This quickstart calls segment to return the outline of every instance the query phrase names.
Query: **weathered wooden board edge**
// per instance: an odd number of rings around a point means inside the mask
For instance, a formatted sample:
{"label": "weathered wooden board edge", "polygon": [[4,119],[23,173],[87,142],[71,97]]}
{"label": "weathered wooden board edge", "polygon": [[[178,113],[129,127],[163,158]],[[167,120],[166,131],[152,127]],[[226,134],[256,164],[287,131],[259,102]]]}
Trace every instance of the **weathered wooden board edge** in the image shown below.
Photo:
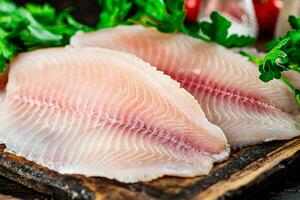
{"label": "weathered wooden board edge", "polygon": [[[70,179],[67,176],[63,179],[54,172],[50,174],[48,172],[43,174],[43,168],[37,168],[37,165],[32,166],[30,162],[20,157],[18,161],[10,158],[10,154],[5,153],[0,155],[0,174],[5,177],[35,190],[42,193],[59,198],[63,199],[70,198],[89,199],[93,199],[94,195],[89,189],[84,187],[81,180],[74,180],[74,178]],[[72,188],[72,185],[74,185],[74,181],[76,181],[76,187]],[[79,184],[82,186],[78,188]]]}
{"label": "weathered wooden board edge", "polygon": [[225,165],[212,172],[204,178],[189,186],[185,188],[179,192],[173,195],[168,195],[162,198],[164,199],[171,200],[175,200],[188,199],[193,197],[196,195],[204,192],[211,187],[212,187],[221,181],[227,181],[231,175],[240,171],[260,159],[264,157],[271,152],[276,150],[281,147],[285,145],[285,141],[275,141],[277,142],[267,143],[260,145],[253,146],[243,149],[237,153],[232,152],[231,158]]}
{"label": "weathered wooden board edge", "polygon": [[245,168],[230,175],[227,180],[221,181],[207,188],[203,191],[196,195],[192,198],[193,200],[202,199],[205,197],[206,200],[221,199],[229,199],[236,198],[243,195],[249,195],[249,192],[255,190],[259,191],[259,187],[263,184],[265,184],[281,173],[288,169],[294,165],[299,166],[300,156],[300,139],[296,137],[296,139],[289,141],[278,148],[268,153],[265,158],[261,158],[246,167]]}
{"label": "weathered wooden board edge", "polygon": [[[240,155],[233,154],[234,158],[224,165],[206,177],[198,181],[183,188],[179,192],[170,194],[160,190],[159,186],[146,184],[124,184],[104,179],[97,179],[101,182],[86,181],[82,176],[72,175],[61,175],[53,171],[44,168],[22,158],[6,153],[0,153],[0,174],[10,179],[43,193],[62,199],[155,199],[176,200],[193,198],[202,200],[205,195],[205,199],[230,198],[240,195],[259,185],[269,178],[271,175],[283,170],[279,167],[283,163],[288,167],[300,159],[300,137],[290,141],[268,143],[244,149]],[[255,170],[265,167],[266,165],[270,166],[263,170],[247,182],[236,181],[240,178],[248,175]],[[221,193],[212,192],[218,187],[224,188]],[[234,188],[227,186],[238,182]]]}
{"label": "weathered wooden board edge", "polygon": [[34,199],[37,200],[42,199],[46,199],[50,200],[54,198],[53,197],[43,194],[25,186],[14,181],[8,179],[0,175],[0,199],[6,200],[7,199],[3,197],[12,198],[16,198],[19,200],[21,199],[26,200]]}
{"label": "weathered wooden board edge", "polygon": [[258,177],[254,179],[247,184],[243,186],[242,186],[238,189],[228,191],[224,194],[222,198],[225,199],[235,199],[242,198],[245,200],[251,200],[259,195],[261,191],[263,191],[276,182],[277,182],[281,179],[287,177],[287,174],[291,174],[292,172],[297,173],[300,166],[300,151],[296,153],[291,157],[283,160],[271,169],[267,170]]}

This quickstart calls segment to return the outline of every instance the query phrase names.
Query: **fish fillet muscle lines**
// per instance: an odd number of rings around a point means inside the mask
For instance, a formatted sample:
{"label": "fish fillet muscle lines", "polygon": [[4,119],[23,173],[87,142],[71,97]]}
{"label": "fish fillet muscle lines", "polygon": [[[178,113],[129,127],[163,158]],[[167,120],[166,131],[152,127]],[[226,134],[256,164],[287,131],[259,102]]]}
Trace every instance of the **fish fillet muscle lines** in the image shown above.
{"label": "fish fillet muscle lines", "polygon": [[228,156],[228,149],[225,137],[221,130],[216,126],[207,121],[203,112],[194,98],[170,78],[135,56],[126,53],[98,48],[53,48],[21,54],[14,59],[10,65],[10,74],[5,96],[0,108],[0,141],[6,144],[7,149],[19,155],[62,173],[76,173],[91,176],[103,176],[125,182],[133,182],[150,180],[164,175],[191,176],[207,174],[215,161],[220,161]]}
{"label": "fish fillet muscle lines", "polygon": [[72,46],[96,46],[114,49],[132,53],[140,57],[181,83],[182,86],[195,96],[209,120],[223,129],[231,146],[243,146],[278,139],[288,139],[296,136],[300,134],[298,122],[295,115],[298,111],[298,106],[295,101],[294,96],[280,81],[275,80],[268,83],[264,83],[259,80],[259,73],[256,65],[250,62],[244,57],[225,48],[215,44],[204,42],[186,35],[178,33],[171,34],[167,34],[159,32],[153,28],[144,28],[140,26],[122,26],[114,28],[101,30],[96,32],[88,33],[77,33],[71,40]]}

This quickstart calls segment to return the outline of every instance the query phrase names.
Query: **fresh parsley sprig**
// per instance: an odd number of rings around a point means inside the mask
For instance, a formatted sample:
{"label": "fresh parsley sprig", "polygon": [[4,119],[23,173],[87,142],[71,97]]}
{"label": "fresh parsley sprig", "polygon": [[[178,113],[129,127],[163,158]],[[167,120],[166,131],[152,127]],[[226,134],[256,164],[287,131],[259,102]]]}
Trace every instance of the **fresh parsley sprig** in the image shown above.
{"label": "fresh parsley sprig", "polygon": [[229,35],[228,31],[231,26],[231,22],[217,12],[212,12],[210,16],[211,22],[207,22],[205,21],[201,23],[200,24],[200,31],[211,41],[213,41],[219,44],[229,48],[230,47],[242,47],[253,44],[256,41],[254,37],[241,35],[242,36],[240,36],[236,34]]}
{"label": "fresh parsley sprig", "polygon": [[99,21],[97,25],[98,29],[103,28],[111,27],[124,23],[125,20],[129,13],[130,9],[132,9],[132,1],[128,0],[98,0],[101,11],[99,17]]}
{"label": "fresh parsley sprig", "polygon": [[240,36],[236,34],[230,35],[228,31],[231,26],[231,22],[217,12],[213,12],[210,16],[211,22],[191,23],[187,24],[185,21],[186,12],[184,8],[184,0],[117,0],[110,1],[106,0],[99,0],[102,10],[98,27],[112,27],[121,24],[140,24],[144,26],[151,26],[156,28],[160,31],[169,33],[174,32],[181,32],[203,40],[215,42],[226,47],[241,47],[253,44],[255,42],[255,38],[248,36]]}
{"label": "fresh parsley sprig", "polygon": [[270,81],[274,79],[278,79],[282,81],[294,94],[297,102],[300,106],[300,90],[287,80],[282,74],[282,72],[287,71],[292,71],[296,73],[300,73],[300,18],[293,16],[289,16],[289,22],[293,30],[287,32],[285,36],[279,39],[271,41],[268,45],[268,50],[267,54],[263,57],[259,57],[242,52],[241,53],[250,59],[250,60],[258,65],[260,74],[260,79],[264,82]]}
{"label": "fresh parsley sprig", "polygon": [[184,8],[184,0],[176,0],[178,1],[168,0],[164,1],[150,0],[146,1],[142,0],[134,0],[133,2],[137,9],[135,14],[128,20],[145,26],[151,26],[155,27],[160,31],[169,33],[179,31],[184,31],[184,23],[186,12],[183,8]]}
{"label": "fresh parsley sprig", "polygon": [[56,13],[55,9],[48,4],[40,5],[32,4],[28,4],[24,7],[19,7],[11,1],[7,0],[0,0],[0,74],[4,71],[7,66],[7,64],[17,53],[34,49],[52,46],[63,46],[69,43],[70,38],[77,30],[90,31],[91,29],[75,21],[68,11],[64,11],[61,13]]}

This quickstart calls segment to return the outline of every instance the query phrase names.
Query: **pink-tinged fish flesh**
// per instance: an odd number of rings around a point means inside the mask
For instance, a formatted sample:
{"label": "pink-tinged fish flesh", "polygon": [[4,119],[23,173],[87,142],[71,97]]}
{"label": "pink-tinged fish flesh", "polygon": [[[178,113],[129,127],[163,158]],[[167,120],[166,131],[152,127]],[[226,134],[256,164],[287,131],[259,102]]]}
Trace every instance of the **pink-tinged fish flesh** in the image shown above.
{"label": "pink-tinged fish flesh", "polygon": [[294,96],[280,81],[276,80],[266,83],[259,80],[259,74],[257,66],[249,61],[241,55],[216,44],[204,42],[186,35],[178,33],[170,34],[162,33],[153,28],[144,28],[140,26],[121,26],[116,28],[104,29],[96,32],[88,33],[77,33],[71,40],[71,45],[76,46],[96,46],[114,49],[129,52],[138,56],[172,77],[174,79],[180,82],[182,86],[195,96],[210,121],[222,128],[230,144],[237,147],[274,140],[290,139],[291,138],[300,135],[298,115],[299,108],[295,101]]}
{"label": "pink-tinged fish flesh", "polygon": [[72,48],[68,47],[38,50],[18,55],[10,64],[9,80],[0,105],[0,141],[6,145],[7,151],[12,152],[61,173],[83,174],[87,176],[101,176],[126,182],[148,181],[165,175],[184,176],[191,176],[207,174],[215,161],[220,161],[226,158],[229,152],[225,136],[221,129],[209,122],[194,97],[180,87],[178,83],[135,56],[126,53],[98,48]]}

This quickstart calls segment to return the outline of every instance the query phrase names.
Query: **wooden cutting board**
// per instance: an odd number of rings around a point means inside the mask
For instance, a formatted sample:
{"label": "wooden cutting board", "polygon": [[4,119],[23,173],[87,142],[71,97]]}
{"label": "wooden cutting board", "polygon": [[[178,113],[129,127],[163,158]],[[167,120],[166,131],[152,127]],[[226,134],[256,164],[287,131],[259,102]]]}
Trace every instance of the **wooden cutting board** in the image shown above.
{"label": "wooden cutting board", "polygon": [[0,145],[0,175],[4,176],[10,179],[42,193],[61,199],[160,199],[168,200],[191,199],[219,199],[236,197],[242,195],[248,195],[249,191],[256,190],[272,180],[275,176],[277,178],[288,171],[299,167],[300,163],[300,137],[289,141],[273,142],[246,148],[232,152],[230,159],[223,163],[216,165],[212,171],[208,176],[204,176],[191,178],[182,178],[166,177],[154,181],[135,184],[124,184],[116,181],[95,177],[86,177],[78,175],[63,175],[9,153],[4,152],[5,145]]}

